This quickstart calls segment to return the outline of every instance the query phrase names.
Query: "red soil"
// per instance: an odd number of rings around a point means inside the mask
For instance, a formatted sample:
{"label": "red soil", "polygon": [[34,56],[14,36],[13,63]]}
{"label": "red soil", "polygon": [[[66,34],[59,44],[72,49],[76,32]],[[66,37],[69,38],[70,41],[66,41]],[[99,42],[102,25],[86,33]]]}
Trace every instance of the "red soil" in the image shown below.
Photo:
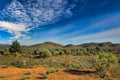
{"label": "red soil", "polygon": [[[27,80],[43,80],[42,77],[42,73],[43,75],[46,71],[51,69],[52,68],[38,67],[30,68],[26,69],[13,67],[10,67],[6,68],[0,68],[0,76],[5,76],[4,80],[15,80],[19,80],[23,77],[28,76],[24,74],[27,72],[31,72],[30,76],[29,74],[30,77],[31,78]],[[48,78],[45,80],[100,80],[98,78],[93,75],[90,75],[83,72],[81,73],[76,72],[77,70],[72,72],[71,70],[70,72],[65,69],[59,69],[59,71],[54,73],[49,74]],[[0,80],[3,80],[3,79],[0,78]]]}

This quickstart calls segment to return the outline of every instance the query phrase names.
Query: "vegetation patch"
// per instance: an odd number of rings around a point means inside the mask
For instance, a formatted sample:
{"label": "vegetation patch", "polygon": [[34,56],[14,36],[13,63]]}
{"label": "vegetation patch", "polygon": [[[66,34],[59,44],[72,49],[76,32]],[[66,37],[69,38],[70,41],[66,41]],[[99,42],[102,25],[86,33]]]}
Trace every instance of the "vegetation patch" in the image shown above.
{"label": "vegetation patch", "polygon": [[102,52],[98,54],[95,58],[93,62],[93,66],[95,67],[97,74],[101,77],[99,78],[104,78],[106,75],[106,73],[109,68],[113,68],[113,67],[118,65],[118,61],[115,55],[111,53],[108,53]]}
{"label": "vegetation patch", "polygon": [[25,75],[30,75],[32,73],[30,72],[26,72]]}
{"label": "vegetation patch", "polygon": [[24,77],[23,77],[20,79],[18,80],[26,80],[30,79],[30,76],[26,76]]}
{"label": "vegetation patch", "polygon": [[3,79],[7,77],[4,76],[0,75],[0,79]]}

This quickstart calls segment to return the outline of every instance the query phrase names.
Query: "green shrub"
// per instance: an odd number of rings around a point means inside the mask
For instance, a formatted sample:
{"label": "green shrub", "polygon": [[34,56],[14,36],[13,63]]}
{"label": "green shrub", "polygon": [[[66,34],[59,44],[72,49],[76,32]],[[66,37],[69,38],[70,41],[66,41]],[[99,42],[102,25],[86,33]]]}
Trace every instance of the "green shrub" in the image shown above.
{"label": "green shrub", "polygon": [[13,42],[9,49],[10,52],[13,53],[17,52],[21,52],[22,49],[20,44],[17,40]]}
{"label": "green shrub", "polygon": [[65,54],[63,50],[59,50],[59,55],[64,55]]}
{"label": "green shrub", "polygon": [[2,65],[1,68],[8,68],[8,65]]}
{"label": "green shrub", "polygon": [[59,55],[59,51],[55,50],[54,51],[52,54],[55,56]]}
{"label": "green shrub", "polygon": [[71,54],[71,50],[69,49],[64,49],[65,54],[67,55]]}
{"label": "green shrub", "polygon": [[30,75],[32,73],[30,72],[26,72],[25,75]]}
{"label": "green shrub", "polygon": [[6,78],[5,77],[5,76],[0,75],[0,79]]}
{"label": "green shrub", "polygon": [[5,52],[3,49],[0,49],[0,55],[4,55],[4,51]]}
{"label": "green shrub", "polygon": [[30,79],[30,76],[26,76],[24,77],[23,77],[19,80],[25,80]]}
{"label": "green shrub", "polygon": [[8,53],[10,52],[6,50],[6,52],[5,50],[3,55],[5,56],[8,56],[12,54]]}
{"label": "green shrub", "polygon": [[104,78],[106,74],[106,71],[107,69],[118,65],[118,61],[115,55],[111,53],[100,52],[94,59],[93,62],[93,66],[95,67],[96,71],[100,77],[100,78]]}
{"label": "green shrub", "polygon": [[51,52],[47,49],[41,48],[43,49],[39,49],[35,52],[37,52],[41,58],[52,57],[52,56]]}
{"label": "green shrub", "polygon": [[47,75],[46,73],[42,75],[43,80],[44,79],[47,79],[48,77],[48,73]]}
{"label": "green shrub", "polygon": [[19,59],[19,60],[12,62],[11,65],[16,67],[23,68],[30,68],[34,65],[28,60],[23,60]]}
{"label": "green shrub", "polygon": [[54,70],[50,70],[45,73],[47,74],[54,73],[56,71]]}
{"label": "green shrub", "polygon": [[49,70],[45,72],[42,76],[43,79],[47,79],[49,74],[52,73],[58,72],[58,70],[56,69],[52,69],[54,70]]}

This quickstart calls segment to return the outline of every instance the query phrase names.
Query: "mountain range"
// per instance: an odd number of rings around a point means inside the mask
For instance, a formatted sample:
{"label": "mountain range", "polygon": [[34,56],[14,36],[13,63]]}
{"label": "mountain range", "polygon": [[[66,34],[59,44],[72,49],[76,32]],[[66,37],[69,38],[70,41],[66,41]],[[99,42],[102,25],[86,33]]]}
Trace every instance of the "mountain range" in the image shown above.
{"label": "mountain range", "polygon": [[[118,48],[119,49],[120,48],[120,44],[118,43],[114,44],[110,42],[94,43],[96,42],[89,43],[79,44],[78,45],[70,44],[65,45],[52,42],[43,42],[45,43],[34,44],[36,45],[25,46],[25,45],[22,47],[29,48],[51,48],[49,49],[53,48],[51,49],[62,48],[93,48],[97,47],[104,48]],[[0,44],[0,48],[6,47],[7,48],[11,45],[9,44]]]}
{"label": "mountain range", "polygon": [[[110,42],[96,43],[95,42],[89,43],[80,44],[76,45],[70,44],[64,45],[52,42],[45,42],[43,43],[37,44],[28,46],[24,46],[22,47],[29,48],[51,48],[49,49],[53,48],[51,49],[60,48],[93,48],[97,47],[104,48],[115,48],[119,49],[120,48],[120,44],[118,43],[114,44]],[[8,47],[7,48],[11,45],[7,44],[0,44],[0,48],[4,47]]]}

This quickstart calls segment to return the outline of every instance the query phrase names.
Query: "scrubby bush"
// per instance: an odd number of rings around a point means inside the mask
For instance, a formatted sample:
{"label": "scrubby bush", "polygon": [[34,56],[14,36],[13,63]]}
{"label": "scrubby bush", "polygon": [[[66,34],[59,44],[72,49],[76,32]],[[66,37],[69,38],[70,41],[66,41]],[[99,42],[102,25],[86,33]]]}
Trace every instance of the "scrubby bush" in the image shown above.
{"label": "scrubby bush", "polygon": [[49,70],[45,72],[42,76],[43,79],[47,79],[50,73],[54,73],[59,71],[56,69],[52,69],[54,70]]}
{"label": "scrubby bush", "polygon": [[34,65],[29,58],[28,60],[23,58],[24,59],[21,58],[17,60],[12,62],[11,65],[16,67],[23,68],[30,68],[34,66]]}
{"label": "scrubby bush", "polygon": [[50,73],[54,73],[59,71],[57,69],[54,69],[46,71],[46,74],[49,75]]}
{"label": "scrubby bush", "polygon": [[17,40],[13,42],[9,49],[9,51],[12,53],[14,53],[19,52],[17,53],[21,52],[22,49],[20,44]]}
{"label": "scrubby bush", "polygon": [[67,55],[71,54],[71,50],[69,49],[64,49],[65,54]]}
{"label": "scrubby bush", "polygon": [[48,77],[48,73],[47,75],[46,73],[42,75],[43,80],[44,79],[47,79]]}
{"label": "scrubby bush", "polygon": [[59,51],[59,55],[64,55],[65,54],[63,50],[61,49],[59,50],[57,51]]}
{"label": "scrubby bush", "polygon": [[4,79],[6,77],[1,75],[0,74],[0,79]]}
{"label": "scrubby bush", "polygon": [[106,70],[110,68],[118,65],[118,61],[115,55],[111,53],[101,52],[94,58],[93,63],[94,68],[95,66],[96,71],[101,78],[104,78],[106,74]]}
{"label": "scrubby bush", "polygon": [[32,73],[30,72],[26,72],[25,75],[30,75]]}
{"label": "scrubby bush", "polygon": [[19,80],[26,80],[30,79],[30,76],[26,76],[24,77],[23,77]]}
{"label": "scrubby bush", "polygon": [[0,55],[3,55],[4,54],[4,50],[2,49],[0,49]]}
{"label": "scrubby bush", "polygon": [[50,57],[52,56],[51,52],[47,49],[41,48],[43,49],[40,49],[36,50],[36,52],[39,56],[39,57],[43,58]]}
{"label": "scrubby bush", "polygon": [[9,50],[7,49],[0,49],[0,55],[6,55],[4,56],[10,55]]}

